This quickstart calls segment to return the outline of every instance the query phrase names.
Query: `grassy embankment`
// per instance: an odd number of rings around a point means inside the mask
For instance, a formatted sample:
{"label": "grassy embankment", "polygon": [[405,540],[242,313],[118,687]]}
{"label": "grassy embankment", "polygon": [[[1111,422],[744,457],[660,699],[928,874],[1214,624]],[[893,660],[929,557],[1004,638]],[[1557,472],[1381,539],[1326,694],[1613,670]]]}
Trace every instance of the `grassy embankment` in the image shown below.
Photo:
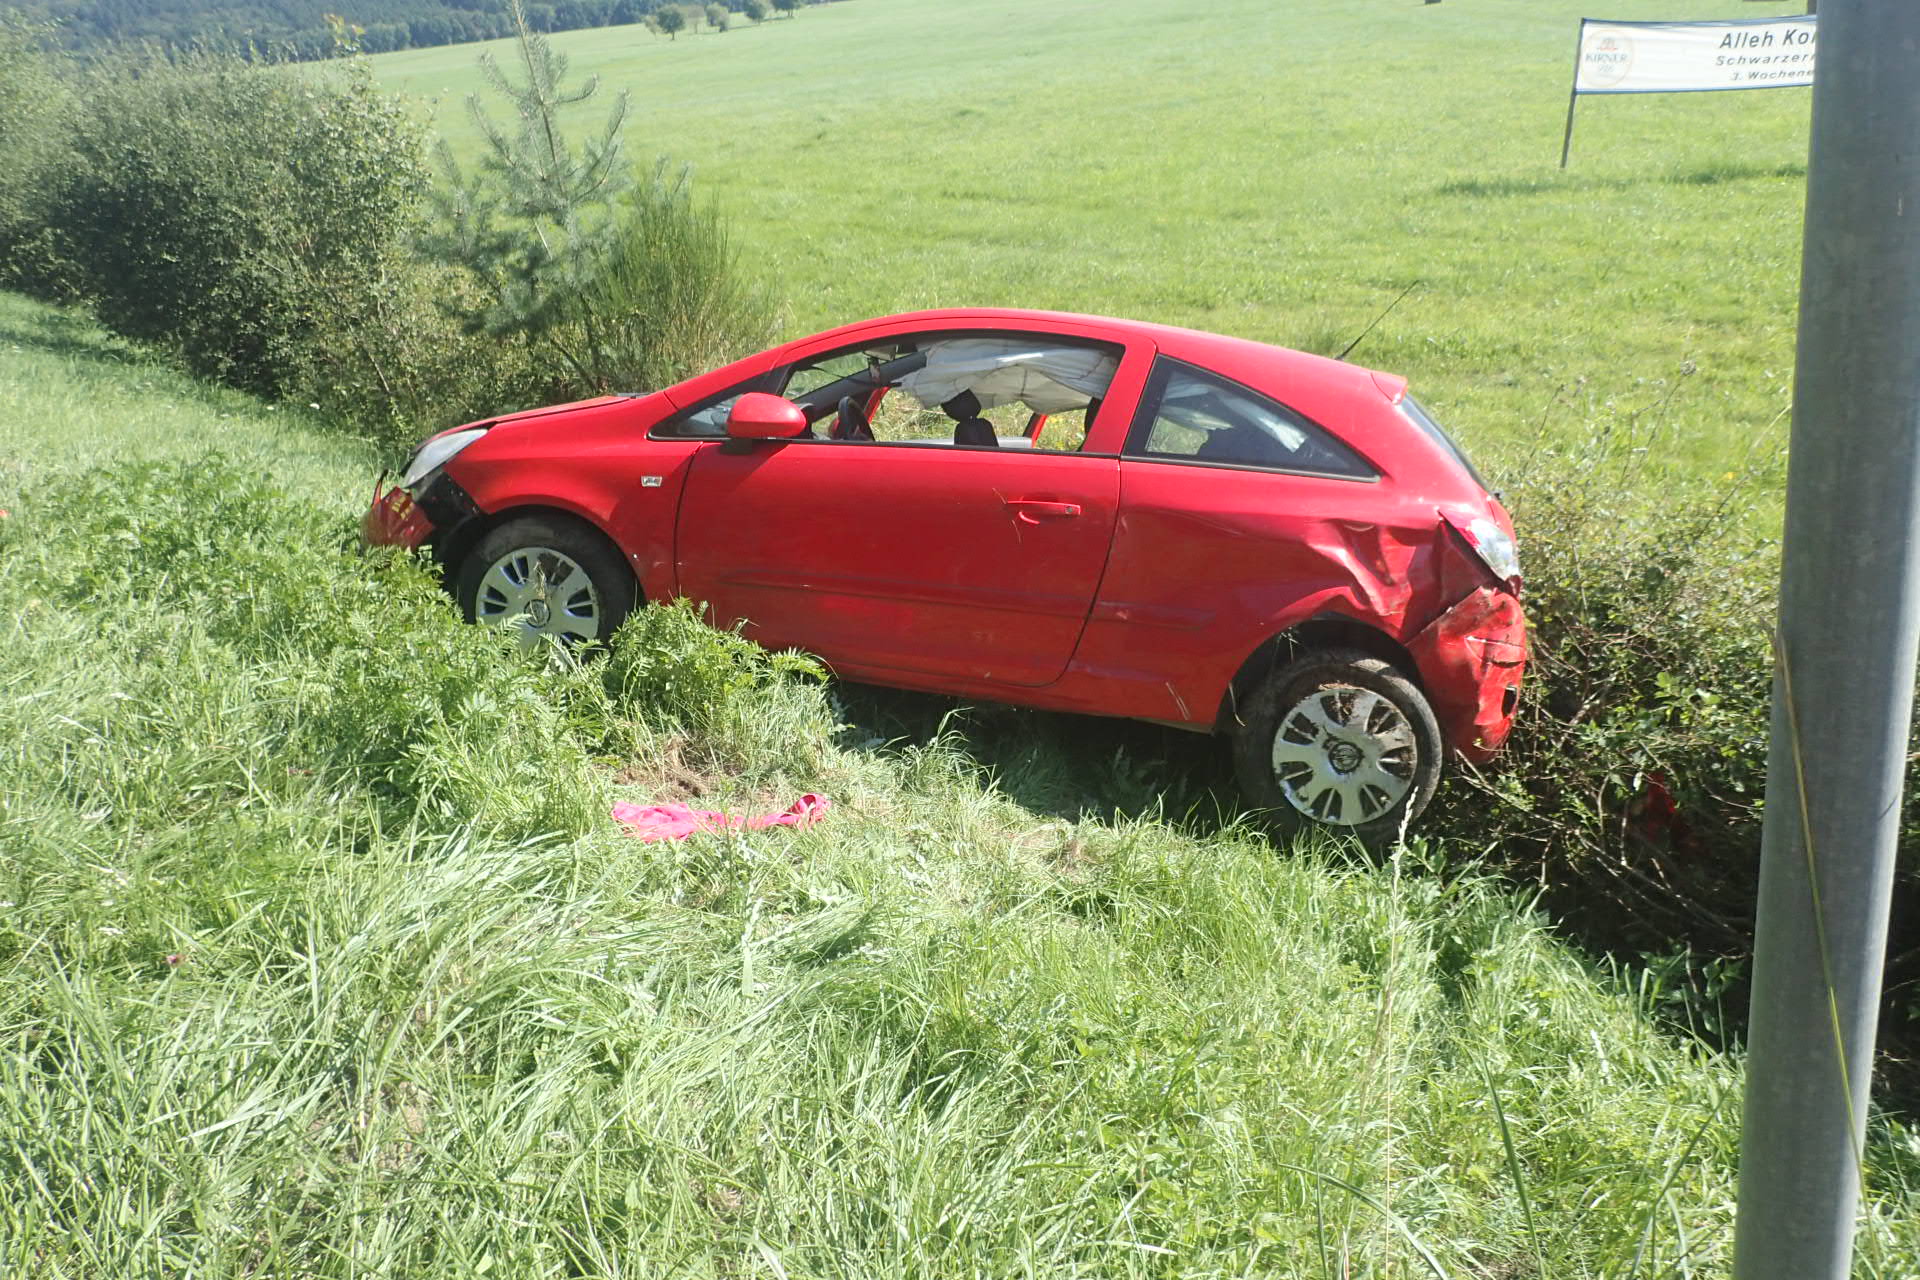
{"label": "grassy embankment", "polygon": [[[13,593],[0,668],[0,1273],[46,1277],[156,1275],[1418,1275],[1709,1275],[1725,1266],[1731,1207],[1738,1064],[1685,1049],[1656,1030],[1643,1003],[1600,980],[1508,895],[1468,871],[1351,865],[1323,850],[1277,851],[1254,835],[1099,813],[1139,780],[1033,751],[1031,778],[987,777],[953,735],[895,748],[843,729],[830,694],[656,612],[613,663],[583,671],[522,661],[458,621],[422,573],[345,547],[372,459],[292,418],[137,362],[74,323],[10,300],[0,312],[0,568]],[[644,846],[615,835],[605,815],[611,797],[694,795],[762,807],[803,789],[827,792],[838,806],[820,826]],[[1914,1138],[1891,1125],[1876,1131],[1861,1275],[1910,1275],[1919,1256]],[[1075,779],[1079,803],[1034,799],[1033,778]]]}
{"label": "grassy embankment", "polygon": [[[884,312],[940,305],[1021,305],[1134,316],[1336,352],[1410,284],[1419,285],[1364,342],[1354,358],[1403,374],[1482,457],[1529,445],[1538,427],[1580,433],[1592,419],[1661,400],[1689,361],[1696,372],[1662,410],[1666,460],[1689,472],[1724,472],[1753,444],[1783,441],[1796,295],[1808,90],[1583,99],[1568,172],[1557,169],[1578,18],[1590,8],[1572,0],[1489,0],[1443,5],[1232,0],[1188,9],[1154,0],[1024,0],[986,8],[941,0],[890,0],[809,8],[796,19],[667,41],[634,27],[553,36],[576,70],[632,94],[631,153],[693,164],[701,189],[722,199],[750,261],[767,267],[791,302],[791,334]],[[475,145],[464,98],[482,87],[473,45],[384,55],[373,61],[382,82],[434,103],[435,122],[458,151]],[[1704,0],[1681,14],[1654,0],[1623,0],[1606,11],[1612,18],[1754,17],[1740,0]]]}
{"label": "grassy embankment", "polygon": [[[1357,868],[1314,848],[1278,853],[1250,833],[1113,815],[1151,789],[1125,763],[1030,750],[1020,772],[983,776],[963,735],[895,747],[831,727],[845,709],[660,613],[608,671],[529,666],[464,627],[416,571],[342,549],[374,459],[246,400],[202,391],[36,309],[0,303],[0,565],[13,592],[0,681],[0,1271],[42,1276],[201,1274],[798,1275],[1715,1275],[1727,1263],[1738,1064],[1677,1046],[1500,890],[1413,850],[1413,867]],[[1322,347],[1350,335],[1411,278],[1427,282],[1369,339],[1368,360],[1415,375],[1478,445],[1521,443],[1558,388],[1586,375],[1581,418],[1658,395],[1683,358],[1702,369],[1668,409],[1680,456],[1713,470],[1783,403],[1803,99],[1795,93],[1586,107],[1572,176],[1552,173],[1573,12],[1558,4],[1294,12],[1231,4],[1175,21],[1164,5],[1010,6],[1004,16],[905,1],[810,10],[794,22],[632,50],[643,126],[723,194],[794,297],[794,327],[933,302],[1012,302],[1126,312]],[[613,835],[604,810],[615,794],[765,805],[824,790],[839,806],[820,827],[642,846]],[[1877,1127],[1859,1274],[1905,1276],[1920,1266],[1914,1137]],[[471,49],[392,58],[389,69],[467,67]],[[563,37],[589,66],[617,35]]]}

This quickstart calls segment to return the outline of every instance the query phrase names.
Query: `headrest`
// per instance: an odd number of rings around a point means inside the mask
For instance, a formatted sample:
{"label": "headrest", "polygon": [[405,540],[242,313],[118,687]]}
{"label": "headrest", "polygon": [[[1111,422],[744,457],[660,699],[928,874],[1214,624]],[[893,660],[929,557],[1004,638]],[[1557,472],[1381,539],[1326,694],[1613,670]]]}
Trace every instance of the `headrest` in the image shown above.
{"label": "headrest", "polygon": [[977,417],[983,408],[977,396],[970,390],[964,390],[955,396],[941,404],[942,411],[955,420],[960,421]]}
{"label": "headrest", "polygon": [[954,434],[954,444],[961,446],[975,446],[998,447],[1000,442],[992,423],[985,418],[974,416],[957,422]]}

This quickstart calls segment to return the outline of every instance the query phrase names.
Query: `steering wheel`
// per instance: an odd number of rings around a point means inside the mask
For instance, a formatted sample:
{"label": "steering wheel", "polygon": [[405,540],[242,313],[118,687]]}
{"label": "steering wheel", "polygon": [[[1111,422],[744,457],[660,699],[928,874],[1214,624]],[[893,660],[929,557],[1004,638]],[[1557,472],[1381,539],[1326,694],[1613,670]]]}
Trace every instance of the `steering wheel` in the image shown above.
{"label": "steering wheel", "polygon": [[871,441],[875,439],[868,420],[858,400],[852,396],[845,396],[839,402],[836,420],[830,438],[838,440]]}

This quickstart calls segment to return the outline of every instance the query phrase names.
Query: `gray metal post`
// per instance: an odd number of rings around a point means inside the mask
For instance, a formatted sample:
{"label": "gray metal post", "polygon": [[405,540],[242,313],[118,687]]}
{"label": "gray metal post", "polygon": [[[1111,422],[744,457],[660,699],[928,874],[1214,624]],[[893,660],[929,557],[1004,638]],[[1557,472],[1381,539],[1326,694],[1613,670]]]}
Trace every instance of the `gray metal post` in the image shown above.
{"label": "gray metal post", "polygon": [[1780,615],[1780,668],[1775,681],[1735,1248],[1737,1280],[1843,1280],[1849,1272],[1901,789],[1920,630],[1920,217],[1920,5],[1910,0],[1831,0],[1819,18]]}

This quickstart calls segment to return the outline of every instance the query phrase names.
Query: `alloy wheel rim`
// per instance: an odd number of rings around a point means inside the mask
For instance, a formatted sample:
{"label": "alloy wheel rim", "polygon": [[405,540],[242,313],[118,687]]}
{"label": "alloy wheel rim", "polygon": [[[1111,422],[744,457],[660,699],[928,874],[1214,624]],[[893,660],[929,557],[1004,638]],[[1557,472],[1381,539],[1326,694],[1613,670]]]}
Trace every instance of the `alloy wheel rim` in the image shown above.
{"label": "alloy wheel rim", "polygon": [[1328,825],[1352,827],[1375,821],[1398,806],[1413,788],[1420,748],[1410,720],[1392,700],[1372,690],[1350,685],[1324,685],[1301,698],[1281,716],[1271,751],[1273,774],[1289,804],[1303,815]]}
{"label": "alloy wheel rim", "polygon": [[602,613],[599,595],[586,571],[572,557],[550,547],[530,547],[513,550],[492,563],[481,577],[475,601],[475,620],[492,626],[516,626],[527,645],[547,636],[567,643],[597,640]]}

